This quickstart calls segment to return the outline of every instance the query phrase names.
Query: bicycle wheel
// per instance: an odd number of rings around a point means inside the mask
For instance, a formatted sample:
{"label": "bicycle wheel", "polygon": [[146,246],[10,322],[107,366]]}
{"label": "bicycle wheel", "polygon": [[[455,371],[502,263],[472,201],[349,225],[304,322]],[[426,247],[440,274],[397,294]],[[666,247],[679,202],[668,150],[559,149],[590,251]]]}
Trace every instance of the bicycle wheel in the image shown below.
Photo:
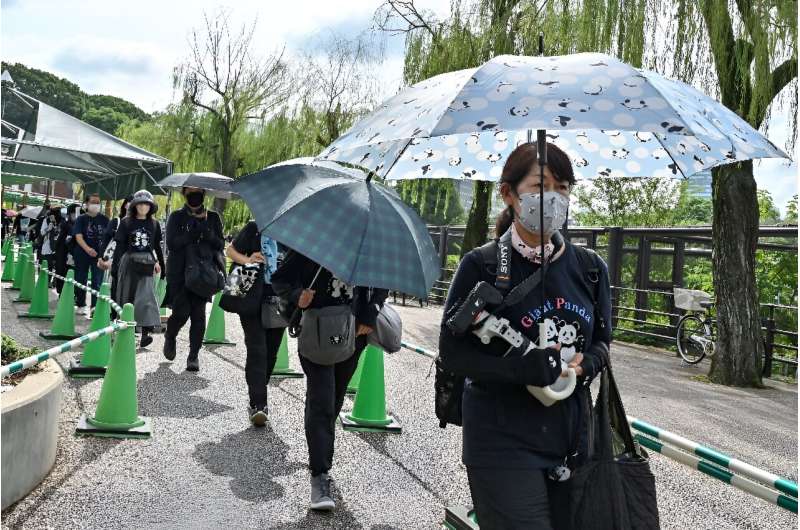
{"label": "bicycle wheel", "polygon": [[696,315],[685,315],[680,320],[677,326],[676,340],[679,354],[686,363],[691,364],[698,364],[705,356],[705,350],[703,344],[693,338],[694,336],[705,337],[705,326],[702,320]]}

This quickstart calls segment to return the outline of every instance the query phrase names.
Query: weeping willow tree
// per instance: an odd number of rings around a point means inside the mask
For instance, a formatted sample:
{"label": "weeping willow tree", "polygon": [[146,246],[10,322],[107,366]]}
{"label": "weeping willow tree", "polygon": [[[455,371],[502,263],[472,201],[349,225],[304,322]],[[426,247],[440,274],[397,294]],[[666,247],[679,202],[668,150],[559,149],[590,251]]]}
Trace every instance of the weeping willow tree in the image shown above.
{"label": "weeping willow tree", "polygon": [[[397,190],[402,200],[416,210],[419,215],[428,224],[441,226],[463,222],[463,211],[457,191],[451,181],[443,181],[436,179],[416,179],[403,182],[397,186]],[[445,187],[445,183],[450,185]]]}
{"label": "weeping willow tree", "polygon": [[[657,70],[693,84],[719,100],[755,128],[767,131],[773,113],[779,109],[788,122],[791,132],[785,149],[792,152],[797,130],[797,4],[794,0],[652,0],[651,8],[664,23],[659,29],[664,46],[654,54]],[[741,386],[760,386],[763,350],[755,270],[759,220],[758,198],[752,161],[718,167],[712,171],[713,215],[713,266],[718,326],[716,354],[712,360],[709,378],[718,383]]]}
{"label": "weeping willow tree", "polygon": [[[385,31],[406,33],[406,47],[404,67],[404,82],[412,84],[438,74],[478,66],[498,55],[507,54],[538,55],[538,34],[544,34],[545,54],[552,55],[589,51],[612,54],[635,66],[641,66],[645,47],[645,36],[652,34],[652,21],[646,17],[646,0],[453,0],[450,17],[439,22],[432,15],[417,8],[413,0],[387,0],[376,14],[377,26]],[[489,214],[493,193],[493,183],[475,181],[473,202],[469,213],[462,252],[466,252],[487,240]],[[451,181],[445,180],[427,188],[428,192],[453,186]]]}

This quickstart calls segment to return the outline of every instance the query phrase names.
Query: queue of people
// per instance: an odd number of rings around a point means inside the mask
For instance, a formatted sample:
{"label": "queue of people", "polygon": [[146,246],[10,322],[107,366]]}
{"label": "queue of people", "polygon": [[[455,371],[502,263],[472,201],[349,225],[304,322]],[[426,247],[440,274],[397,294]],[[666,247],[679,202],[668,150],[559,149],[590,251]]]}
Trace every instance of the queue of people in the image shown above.
{"label": "queue of people", "polygon": [[[609,277],[604,261],[563,239],[558,231],[566,219],[566,208],[575,178],[568,155],[551,144],[541,185],[535,143],[518,145],[504,163],[499,190],[507,206],[497,220],[495,240],[464,255],[450,286],[440,333],[438,370],[462,385],[448,398],[455,402],[441,422],[463,425],[463,459],[478,520],[482,528],[569,528],[569,488],[564,485],[573,469],[586,459],[591,431],[587,420],[591,406],[588,383],[607,366],[611,338]],[[76,280],[83,283],[91,270],[93,288],[99,288],[103,271],[110,271],[114,298],[120,303],[133,302],[143,348],[152,343],[151,331],[161,323],[153,284],[155,276],[167,277],[165,305],[173,309],[165,330],[163,356],[170,361],[177,359],[177,334],[189,322],[189,343],[185,370],[197,373],[210,292],[187,280],[188,272],[213,283],[225,264],[205,257],[226,254],[238,269],[237,276],[251,279],[244,289],[252,295],[248,303],[234,304],[227,310],[239,313],[246,350],[247,413],[252,426],[263,427],[269,420],[268,385],[286,330],[297,332],[299,360],[306,377],[304,423],[310,470],[310,509],[332,511],[335,507],[330,474],[334,461],[335,423],[343,405],[346,389],[388,294],[387,290],[349,285],[311,259],[271,239],[251,220],[226,247],[220,215],[205,208],[205,190],[187,187],[182,190],[185,206],[169,215],[165,235],[153,217],[158,209],[152,194],[142,189],[126,199],[113,223],[100,212],[100,197],[89,195],[84,214],[76,206],[48,209],[36,229],[41,242],[40,253],[60,275],[74,267]],[[547,283],[541,288],[527,288],[519,301],[497,311],[533,345],[521,355],[509,355],[506,345],[488,344],[469,334],[459,335],[448,322],[482,282],[506,293],[534,284],[528,280],[547,267]],[[569,366],[579,378],[576,390],[565,400],[547,404],[536,399],[526,387],[547,387],[568,374],[556,360],[565,347],[575,351]],[[333,326],[344,331],[328,344],[316,337],[319,326]],[[544,316],[551,322],[544,345],[534,321]],[[76,306],[86,306],[84,292],[76,289]],[[18,215],[17,235],[26,229]],[[163,255],[161,240],[166,241],[167,259]],[[570,301],[551,305],[551,300]]]}

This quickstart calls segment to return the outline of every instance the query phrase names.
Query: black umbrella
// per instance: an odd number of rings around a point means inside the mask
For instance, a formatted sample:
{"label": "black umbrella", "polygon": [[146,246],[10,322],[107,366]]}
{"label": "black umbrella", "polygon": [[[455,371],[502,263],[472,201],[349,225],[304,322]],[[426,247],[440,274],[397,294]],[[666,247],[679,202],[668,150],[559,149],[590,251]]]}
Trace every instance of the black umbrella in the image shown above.
{"label": "black umbrella", "polygon": [[162,187],[178,188],[189,187],[204,189],[212,195],[222,198],[230,198],[233,193],[231,186],[233,179],[213,172],[199,172],[197,173],[175,173],[159,181],[158,185]]}

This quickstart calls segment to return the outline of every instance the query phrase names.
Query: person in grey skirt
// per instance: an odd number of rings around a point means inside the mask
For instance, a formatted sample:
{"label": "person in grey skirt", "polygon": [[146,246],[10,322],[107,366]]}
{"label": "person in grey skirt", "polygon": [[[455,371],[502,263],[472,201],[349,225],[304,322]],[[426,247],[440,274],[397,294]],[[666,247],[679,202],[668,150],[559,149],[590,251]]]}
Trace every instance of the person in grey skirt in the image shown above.
{"label": "person in grey skirt", "polygon": [[112,263],[112,272],[117,277],[116,290],[113,297],[119,304],[133,303],[135,320],[142,330],[140,346],[145,348],[154,340],[150,334],[155,326],[160,326],[159,307],[156,298],[154,287],[154,275],[162,275],[165,268],[161,244],[162,234],[160,225],[152,216],[158,210],[151,193],[145,190],[140,190],[134,194],[128,209],[128,215],[120,223],[114,238],[116,242]]}

